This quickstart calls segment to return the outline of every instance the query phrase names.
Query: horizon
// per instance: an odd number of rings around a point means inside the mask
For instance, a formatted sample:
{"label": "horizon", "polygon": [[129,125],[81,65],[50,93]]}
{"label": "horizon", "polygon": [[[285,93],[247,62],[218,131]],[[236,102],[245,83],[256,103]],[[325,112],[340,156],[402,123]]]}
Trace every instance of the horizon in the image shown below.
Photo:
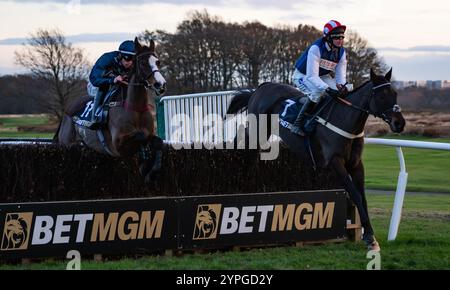
{"label": "horizon", "polygon": [[[152,31],[159,29],[172,33],[176,32],[176,27],[194,11],[202,11],[206,9],[211,16],[217,16],[225,22],[257,21],[269,27],[290,25],[294,27],[300,24],[311,25],[320,30],[329,19],[336,19],[368,41],[369,46],[375,48],[388,67],[393,67],[393,77],[399,81],[450,80],[450,38],[442,37],[442,28],[450,25],[450,8],[450,3],[443,0],[431,0],[425,8],[419,0],[409,1],[368,0],[364,1],[346,0],[338,4],[332,1],[288,0],[283,1],[267,0],[222,0],[213,2],[204,0],[154,0],[146,1],[134,0],[123,3],[117,0],[102,1],[98,0],[87,2],[79,0],[47,0],[43,1],[31,0],[20,1],[14,0],[0,0],[0,18],[3,23],[0,27],[0,75],[23,73],[25,70],[14,63],[14,51],[21,49],[21,45],[29,35],[39,28],[49,29],[58,28],[74,46],[83,48],[89,61],[93,64],[102,53],[116,49],[120,42],[146,30]],[[168,18],[166,11],[171,11]],[[19,23],[12,26],[8,23]],[[149,17],[154,22],[148,22]]]}

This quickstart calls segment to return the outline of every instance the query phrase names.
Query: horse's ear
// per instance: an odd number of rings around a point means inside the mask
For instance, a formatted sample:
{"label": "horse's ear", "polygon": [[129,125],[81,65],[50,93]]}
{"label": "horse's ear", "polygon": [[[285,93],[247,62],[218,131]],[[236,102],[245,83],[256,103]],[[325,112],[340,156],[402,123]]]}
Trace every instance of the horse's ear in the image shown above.
{"label": "horse's ear", "polygon": [[372,67],[370,70],[370,79],[373,80],[376,78],[376,75]]}
{"label": "horse's ear", "polygon": [[134,43],[136,52],[139,52],[142,48],[142,47],[137,37],[135,37]]}
{"label": "horse's ear", "polygon": [[151,39],[150,42],[150,48],[149,46],[150,50],[150,51],[155,52],[155,43],[153,39]]}
{"label": "horse's ear", "polygon": [[388,81],[390,81],[392,76],[392,66],[391,68],[387,74],[385,75],[385,79]]}

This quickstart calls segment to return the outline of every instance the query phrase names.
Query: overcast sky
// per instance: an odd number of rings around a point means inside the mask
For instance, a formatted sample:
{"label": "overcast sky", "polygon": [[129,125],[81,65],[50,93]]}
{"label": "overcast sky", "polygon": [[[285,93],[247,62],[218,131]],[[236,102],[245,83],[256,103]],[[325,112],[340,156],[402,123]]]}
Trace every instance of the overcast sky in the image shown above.
{"label": "overcast sky", "polygon": [[74,45],[84,48],[93,63],[103,52],[117,49],[118,44],[125,39],[130,38],[146,29],[151,30],[161,29],[171,32],[175,32],[176,27],[191,11],[207,9],[211,15],[219,16],[225,21],[241,22],[246,21],[258,21],[268,26],[310,24],[321,30],[325,22],[331,19],[339,20],[368,40],[370,45],[376,48],[389,66],[393,67],[395,77],[399,80],[409,80],[450,79],[450,0],[342,0],[338,1],[304,0],[165,0],[144,1],[134,0],[96,0],[92,1],[66,0],[39,1],[35,0],[0,0],[0,74],[21,72],[21,69],[14,64],[14,51],[19,49],[27,36],[38,28],[59,28]]}

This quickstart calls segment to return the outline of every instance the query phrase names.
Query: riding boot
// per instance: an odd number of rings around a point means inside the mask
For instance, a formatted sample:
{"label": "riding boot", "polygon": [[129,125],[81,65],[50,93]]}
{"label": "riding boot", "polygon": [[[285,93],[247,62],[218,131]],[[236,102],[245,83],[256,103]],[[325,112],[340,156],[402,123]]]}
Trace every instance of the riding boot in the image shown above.
{"label": "riding boot", "polygon": [[104,96],[108,93],[102,90],[99,90],[96,95],[94,99],[94,104],[92,110],[91,120],[91,124],[90,128],[93,129],[100,126],[102,121],[102,107]]}
{"label": "riding boot", "polygon": [[300,110],[300,111],[295,121],[292,126],[291,131],[293,133],[297,134],[304,137],[305,133],[302,127],[305,117],[306,113],[310,114],[313,110],[315,106],[315,103],[313,102],[308,98],[307,99]]}

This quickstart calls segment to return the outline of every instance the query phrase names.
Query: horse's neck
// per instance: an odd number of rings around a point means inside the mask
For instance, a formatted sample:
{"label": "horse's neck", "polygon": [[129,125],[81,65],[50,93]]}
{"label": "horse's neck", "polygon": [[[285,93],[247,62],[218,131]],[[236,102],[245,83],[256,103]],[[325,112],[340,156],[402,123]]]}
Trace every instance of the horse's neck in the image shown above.
{"label": "horse's neck", "polygon": [[130,85],[128,86],[127,95],[127,101],[129,104],[138,105],[143,105],[147,103],[147,92],[145,87],[141,86],[131,85],[136,83],[136,79],[134,74],[133,74],[130,79]]}
{"label": "horse's neck", "polygon": [[[339,109],[335,108],[336,112],[333,112],[333,115],[338,117],[342,125],[338,126],[342,129],[350,133],[357,134],[361,133],[364,129],[368,116],[367,114],[355,108],[342,104]],[[366,85],[351,93],[347,96],[346,100],[350,102],[354,105],[367,110],[369,105],[372,85],[369,81]],[[341,117],[344,116],[344,118]]]}

